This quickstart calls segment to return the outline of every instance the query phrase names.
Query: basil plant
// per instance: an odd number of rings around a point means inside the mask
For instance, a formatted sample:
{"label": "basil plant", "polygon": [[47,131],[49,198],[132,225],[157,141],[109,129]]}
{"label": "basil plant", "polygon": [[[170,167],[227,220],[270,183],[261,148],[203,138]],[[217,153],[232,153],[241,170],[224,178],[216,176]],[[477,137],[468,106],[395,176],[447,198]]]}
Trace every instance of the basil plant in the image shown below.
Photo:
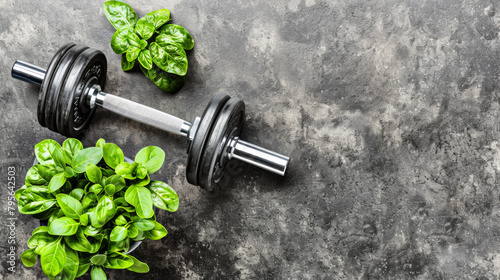
{"label": "basil plant", "polygon": [[96,147],[85,148],[78,139],[68,138],[61,145],[52,139],[46,139],[35,145],[35,154],[38,162],[29,169],[25,178],[25,185],[15,192],[19,212],[41,220],[43,225],[35,229],[28,241],[28,249],[21,254],[21,261],[28,267],[34,266],[39,256],[42,270],[51,279],[74,279],[83,275],[89,270],[93,280],[106,279],[104,268],[123,269],[139,273],[148,273],[149,266],[128,254],[130,246],[135,242],[147,239],[157,240],[166,236],[167,231],[163,225],[157,222],[154,207],[172,212],[176,211],[179,205],[178,195],[170,186],[163,182],[150,180],[150,175],[160,169],[165,159],[164,150],[154,146],[145,147],[138,152],[133,162],[127,162],[122,151],[116,144],[106,143],[102,138],[97,142]]}
{"label": "basil plant", "polygon": [[104,12],[107,18],[110,22],[117,30],[112,37],[111,42],[111,46],[114,52],[118,54],[122,54],[121,61],[122,70],[127,71],[132,69],[137,61],[143,73],[157,86],[164,91],[169,92],[177,91],[184,84],[188,66],[188,62],[185,50],[191,50],[194,46],[194,42],[193,38],[185,28],[181,26],[173,24],[166,24],[170,19],[170,13],[168,9],[163,9],[151,12],[138,20],[135,12],[128,4],[118,1],[108,1],[104,3]]}

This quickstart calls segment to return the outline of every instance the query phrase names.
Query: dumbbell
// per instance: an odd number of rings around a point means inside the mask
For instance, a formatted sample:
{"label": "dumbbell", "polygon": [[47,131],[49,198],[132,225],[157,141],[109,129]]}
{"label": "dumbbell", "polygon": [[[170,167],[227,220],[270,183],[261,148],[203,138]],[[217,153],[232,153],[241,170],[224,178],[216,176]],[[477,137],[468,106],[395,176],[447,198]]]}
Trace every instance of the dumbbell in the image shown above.
{"label": "dumbbell", "polygon": [[215,190],[216,184],[224,175],[228,162],[233,158],[283,176],[287,168],[290,158],[242,140],[238,137],[243,127],[245,108],[245,104],[241,99],[223,94],[217,95],[209,102],[201,117],[198,117],[191,123],[174,116],[146,106],[102,91],[106,81],[107,60],[103,52],[81,45],[70,43],[60,48],[53,57],[46,70],[37,66],[17,60],[12,67],[12,77],[40,86],[37,111],[38,122],[43,126],[68,137],[75,137],[86,129],[97,107],[101,107],[123,116],[177,135],[185,136],[188,140],[188,154],[186,170],[186,177],[188,182],[211,192]]}

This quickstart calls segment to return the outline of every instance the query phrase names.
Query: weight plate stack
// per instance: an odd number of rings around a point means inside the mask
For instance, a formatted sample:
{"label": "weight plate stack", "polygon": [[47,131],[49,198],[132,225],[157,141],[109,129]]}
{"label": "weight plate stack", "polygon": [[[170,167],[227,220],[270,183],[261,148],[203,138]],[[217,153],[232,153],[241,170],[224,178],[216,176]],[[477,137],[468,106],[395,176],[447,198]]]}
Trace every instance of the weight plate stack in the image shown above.
{"label": "weight plate stack", "polygon": [[41,85],[39,94],[38,98],[37,113],[37,117],[40,124],[44,127],[46,127],[45,118],[45,101],[47,94],[48,89],[51,87],[51,83],[54,73],[58,66],[61,59],[68,50],[76,44],[72,43],[68,43],[61,47],[56,53],[53,57],[46,71],[46,73]]}
{"label": "weight plate stack", "polygon": [[210,133],[209,137],[201,155],[200,164],[198,175],[198,182],[199,186],[210,192],[216,191],[216,187],[215,185],[223,175],[228,161],[227,158],[226,149],[229,143],[234,137],[238,137],[242,129],[244,120],[245,107],[244,103],[241,99],[233,97],[228,101],[226,103],[217,117],[217,119]]}

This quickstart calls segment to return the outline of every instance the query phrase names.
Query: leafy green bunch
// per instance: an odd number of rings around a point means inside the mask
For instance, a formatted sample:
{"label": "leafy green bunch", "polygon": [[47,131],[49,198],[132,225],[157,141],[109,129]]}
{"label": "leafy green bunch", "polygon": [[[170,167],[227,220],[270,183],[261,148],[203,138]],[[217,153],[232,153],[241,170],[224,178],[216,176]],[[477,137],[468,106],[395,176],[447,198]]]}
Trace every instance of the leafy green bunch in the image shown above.
{"label": "leafy green bunch", "polygon": [[138,20],[136,13],[128,4],[118,1],[108,1],[104,3],[104,12],[107,18],[110,22],[117,30],[114,34],[111,40],[111,46],[114,52],[118,54],[122,54],[121,63],[122,70],[127,71],[133,68],[136,60],[139,62],[141,70],[156,85],[165,92],[173,92],[179,89],[184,84],[188,66],[188,62],[185,50],[191,50],[194,46],[194,41],[192,37],[184,27],[173,24],[166,24],[170,19],[170,12],[167,8],[151,12]]}
{"label": "leafy green bunch", "polygon": [[20,213],[31,215],[47,224],[35,229],[27,244],[29,249],[22,253],[21,260],[28,268],[36,264],[39,255],[43,272],[51,279],[73,279],[84,274],[91,268],[92,280],[107,279],[103,268],[124,269],[144,274],[149,271],[149,266],[128,254],[132,242],[147,239],[157,240],[166,236],[167,231],[163,225],[157,222],[153,206],[172,212],[176,211],[179,205],[178,195],[170,186],[163,182],[150,180],[150,175],[160,169],[165,159],[165,152],[156,146],[145,147],[136,154],[134,161],[125,158],[123,152],[116,144],[106,143],[102,138],[97,142],[96,147],[85,148],[78,139],[68,138],[61,145],[52,139],[46,139],[35,145],[35,153],[38,164],[33,165],[27,172],[24,185],[14,193]]}

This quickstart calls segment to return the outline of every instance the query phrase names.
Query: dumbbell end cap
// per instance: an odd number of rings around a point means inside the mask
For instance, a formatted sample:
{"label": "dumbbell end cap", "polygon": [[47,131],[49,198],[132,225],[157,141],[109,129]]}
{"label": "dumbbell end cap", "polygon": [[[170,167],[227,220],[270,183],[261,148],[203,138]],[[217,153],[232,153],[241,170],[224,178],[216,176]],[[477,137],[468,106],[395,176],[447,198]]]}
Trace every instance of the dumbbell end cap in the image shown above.
{"label": "dumbbell end cap", "polygon": [[26,82],[32,83],[40,86],[42,83],[46,73],[45,69],[39,67],[35,65],[22,61],[18,60],[13,64],[11,72],[12,77],[19,80]]}

